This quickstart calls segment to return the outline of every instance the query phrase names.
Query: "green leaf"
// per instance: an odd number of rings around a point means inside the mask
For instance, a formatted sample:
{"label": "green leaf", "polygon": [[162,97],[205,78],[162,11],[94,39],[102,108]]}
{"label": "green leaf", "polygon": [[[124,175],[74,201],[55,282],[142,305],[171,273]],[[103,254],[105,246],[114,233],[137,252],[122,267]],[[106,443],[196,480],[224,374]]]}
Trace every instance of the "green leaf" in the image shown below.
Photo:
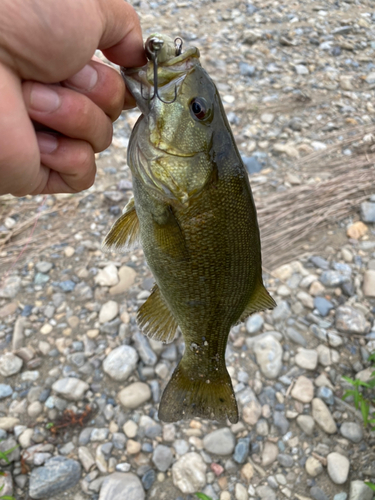
{"label": "green leaf", "polygon": [[[2,491],[5,486],[6,485],[3,485],[0,487],[0,491]],[[4,473],[4,475],[5,475],[5,474]]]}
{"label": "green leaf", "polygon": [[15,497],[6,495],[7,496],[2,496],[1,495],[0,500],[16,500]]}
{"label": "green leaf", "polygon": [[355,382],[355,380],[350,378],[351,377],[343,376],[341,377],[349,383],[353,385],[355,385],[356,380]]}
{"label": "green leaf", "polygon": [[342,397],[342,399],[345,399],[350,396],[354,396],[356,392],[356,390],[347,390]]}
{"label": "green leaf", "polygon": [[212,500],[211,497],[208,496],[203,493],[195,493],[196,496],[201,500]]}
{"label": "green leaf", "polygon": [[354,404],[357,410],[359,407],[360,393],[357,391],[355,391],[354,396]]}
{"label": "green leaf", "polygon": [[368,401],[366,400],[362,400],[361,403],[361,411],[363,418],[365,428],[368,424],[368,418],[370,406]]}
{"label": "green leaf", "polygon": [[365,484],[373,491],[375,491],[375,484],[370,481],[365,481]]}

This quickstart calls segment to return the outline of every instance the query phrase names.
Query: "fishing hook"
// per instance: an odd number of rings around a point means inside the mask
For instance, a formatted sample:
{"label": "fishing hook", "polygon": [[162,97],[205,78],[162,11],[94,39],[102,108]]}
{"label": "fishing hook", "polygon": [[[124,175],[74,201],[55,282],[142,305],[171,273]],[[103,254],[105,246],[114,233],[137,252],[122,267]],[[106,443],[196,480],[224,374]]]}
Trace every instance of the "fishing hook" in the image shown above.
{"label": "fishing hook", "polygon": [[[158,64],[157,59],[158,53],[161,49],[164,43],[164,41],[156,37],[152,37],[148,42],[145,47],[146,54],[149,60],[152,60],[153,64],[154,80],[154,91],[153,95],[149,98],[143,95],[143,87],[141,84],[141,94],[144,99],[148,99],[152,100],[156,96],[162,102],[166,104],[170,104],[176,101],[177,97],[177,86],[175,86],[175,93],[174,97],[172,101],[167,101],[163,100],[159,94],[158,85]],[[182,51],[182,46],[183,42],[181,38],[177,37],[174,41],[176,49],[176,56],[180,55]]]}

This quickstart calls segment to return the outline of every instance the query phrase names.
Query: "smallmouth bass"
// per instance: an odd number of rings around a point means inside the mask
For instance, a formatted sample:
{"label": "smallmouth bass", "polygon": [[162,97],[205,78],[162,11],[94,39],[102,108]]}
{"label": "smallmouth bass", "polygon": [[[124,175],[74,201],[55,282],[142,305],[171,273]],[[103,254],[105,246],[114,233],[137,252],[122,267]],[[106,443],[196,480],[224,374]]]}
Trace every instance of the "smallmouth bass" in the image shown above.
{"label": "smallmouth bass", "polygon": [[190,47],[183,53],[170,37],[158,34],[149,37],[145,45],[150,61],[141,68],[121,70],[127,86],[142,113],[133,130],[128,147],[128,163],[132,172],[134,195],[106,237],[104,244],[109,249],[129,248],[139,241],[143,248],[146,260],[155,278],[152,293],[138,311],[137,320],[142,331],[151,338],[171,343],[179,325],[185,341],[185,351],[162,396],[159,408],[159,418],[168,423],[184,418],[199,417],[222,421],[228,418],[233,423],[238,422],[238,410],[230,378],[225,365],[225,349],[230,328],[254,312],[273,308],[276,304],[264,287],[262,279],[260,238],[255,207],[247,174],[233,137],[217,90],[212,80],[200,64],[198,48]]}

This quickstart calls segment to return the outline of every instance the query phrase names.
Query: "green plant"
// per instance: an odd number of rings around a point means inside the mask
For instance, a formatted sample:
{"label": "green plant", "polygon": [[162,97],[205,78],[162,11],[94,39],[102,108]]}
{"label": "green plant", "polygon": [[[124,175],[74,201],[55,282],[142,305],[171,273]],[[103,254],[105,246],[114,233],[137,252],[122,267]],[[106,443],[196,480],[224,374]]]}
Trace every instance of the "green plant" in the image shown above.
{"label": "green plant", "polygon": [[[8,465],[10,462],[7,456],[10,454],[16,449],[20,446],[18,445],[15,446],[5,451],[0,451],[0,460],[4,460]],[[1,496],[0,495],[0,500],[16,500],[13,496],[5,495]],[[5,476],[6,474],[4,471],[0,471],[0,476]],[[3,489],[4,489],[4,485],[3,485],[1,486],[0,487],[0,494]]]}
{"label": "green plant", "polygon": [[375,491],[375,484],[370,481],[365,481],[365,484],[373,491]]}
{"label": "green plant", "polygon": [[[5,495],[1,496],[0,495],[0,500],[16,500],[13,496]],[[0,488],[0,494],[3,489],[4,489],[4,485],[3,484]],[[4,476],[5,474],[4,472],[0,471],[0,475]]]}
{"label": "green plant", "polygon": [[203,493],[195,493],[196,496],[201,500],[212,500],[211,497],[210,497]]}
{"label": "green plant", "polygon": [[[354,379],[344,376],[342,378],[352,385],[354,389],[350,389],[345,392],[342,399],[345,399],[350,396],[353,396],[354,404],[356,409],[360,409],[363,419],[363,423],[366,428],[369,423],[371,426],[371,430],[375,430],[375,418],[369,418],[369,413],[371,404],[375,404],[375,398],[372,392],[375,387],[375,352],[370,355],[368,359],[372,364],[372,368],[374,369],[368,382],[364,382],[358,379]],[[358,389],[361,387],[363,388],[363,393]]]}

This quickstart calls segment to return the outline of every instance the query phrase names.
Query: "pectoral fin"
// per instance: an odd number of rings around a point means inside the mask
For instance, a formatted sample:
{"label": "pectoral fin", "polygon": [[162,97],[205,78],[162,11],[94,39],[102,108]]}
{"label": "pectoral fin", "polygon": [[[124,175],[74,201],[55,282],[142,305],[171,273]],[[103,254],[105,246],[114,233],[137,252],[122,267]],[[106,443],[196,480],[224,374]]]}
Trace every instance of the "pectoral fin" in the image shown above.
{"label": "pectoral fin", "polygon": [[182,230],[173,212],[172,207],[166,205],[163,210],[158,213],[153,213],[154,227],[154,233],[158,248],[167,255],[176,260],[186,260],[189,256],[184,235]]}
{"label": "pectoral fin", "polygon": [[139,326],[146,335],[150,338],[161,341],[169,344],[175,337],[178,325],[163,297],[158,286],[155,284],[150,295],[146,301],[140,308],[137,314],[137,321]]}
{"label": "pectoral fin", "polygon": [[247,317],[256,312],[264,311],[268,309],[273,309],[276,305],[276,303],[266,289],[263,284],[262,284],[257,287],[250,300],[244,311],[241,316],[239,322],[243,322]]}
{"label": "pectoral fin", "polygon": [[134,198],[132,197],[126,206],[124,212],[120,217],[113,225],[106,237],[103,243],[104,250],[111,251],[128,251],[133,249],[137,245],[139,238],[139,222],[135,208],[134,202]]}

